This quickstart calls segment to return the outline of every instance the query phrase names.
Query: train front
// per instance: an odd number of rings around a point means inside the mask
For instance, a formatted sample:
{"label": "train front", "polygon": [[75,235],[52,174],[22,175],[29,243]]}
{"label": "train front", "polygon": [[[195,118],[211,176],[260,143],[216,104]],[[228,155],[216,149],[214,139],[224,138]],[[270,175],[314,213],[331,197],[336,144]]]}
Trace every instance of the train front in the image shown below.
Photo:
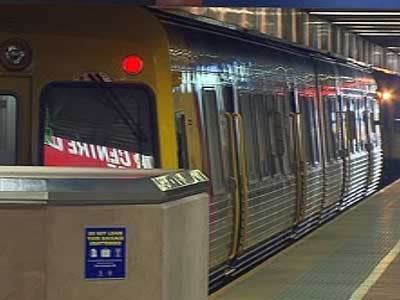
{"label": "train front", "polygon": [[2,6],[0,13],[1,30],[0,35],[0,165],[25,165],[78,166],[124,168],[176,168],[176,151],[174,125],[174,118],[168,57],[168,46],[164,31],[156,18],[145,10],[137,7],[122,8],[115,6],[64,6],[60,5],[42,6]]}

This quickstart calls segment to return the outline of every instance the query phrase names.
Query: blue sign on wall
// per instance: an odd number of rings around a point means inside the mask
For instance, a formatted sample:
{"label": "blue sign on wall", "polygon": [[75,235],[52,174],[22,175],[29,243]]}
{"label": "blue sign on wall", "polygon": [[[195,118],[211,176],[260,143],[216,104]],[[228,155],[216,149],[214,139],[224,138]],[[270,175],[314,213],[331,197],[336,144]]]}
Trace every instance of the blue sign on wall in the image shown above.
{"label": "blue sign on wall", "polygon": [[126,278],[126,227],[91,227],[85,229],[85,279],[122,279]]}

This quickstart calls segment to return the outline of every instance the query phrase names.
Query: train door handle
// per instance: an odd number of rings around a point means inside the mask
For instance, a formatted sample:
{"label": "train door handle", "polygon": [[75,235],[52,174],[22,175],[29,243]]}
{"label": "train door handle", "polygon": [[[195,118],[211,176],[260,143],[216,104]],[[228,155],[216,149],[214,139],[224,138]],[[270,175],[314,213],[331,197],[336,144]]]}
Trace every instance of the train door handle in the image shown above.
{"label": "train door handle", "polygon": [[248,185],[248,178],[246,157],[246,151],[244,141],[244,136],[245,136],[242,116],[238,113],[233,113],[233,118],[236,122],[238,129],[238,134],[235,135],[237,140],[236,144],[239,148],[239,156],[238,154],[240,181],[239,185],[239,189],[241,192],[241,199],[242,227],[242,233],[240,242],[239,253],[243,252],[243,245],[247,238],[248,226],[248,196],[249,192]]}
{"label": "train door handle", "polygon": [[233,233],[232,244],[229,256],[229,259],[233,259],[237,254],[240,236],[240,195],[239,178],[238,171],[237,154],[235,140],[235,130],[234,121],[233,117],[231,113],[225,112],[224,115],[228,122],[229,134],[229,143],[231,158],[230,157],[231,162],[232,174],[228,178],[228,185],[233,197]]}
{"label": "train door handle", "polygon": [[228,180],[228,184],[231,190],[236,190],[239,186],[239,184],[237,178],[233,177],[234,176],[229,176]]}

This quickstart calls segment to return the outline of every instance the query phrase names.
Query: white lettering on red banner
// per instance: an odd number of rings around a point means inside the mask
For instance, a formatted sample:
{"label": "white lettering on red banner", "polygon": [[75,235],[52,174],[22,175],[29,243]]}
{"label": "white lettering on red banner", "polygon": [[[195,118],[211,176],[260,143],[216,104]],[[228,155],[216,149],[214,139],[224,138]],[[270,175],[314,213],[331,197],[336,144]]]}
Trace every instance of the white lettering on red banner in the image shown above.
{"label": "white lettering on red banner", "polygon": [[73,140],[64,139],[54,136],[50,136],[47,140],[44,146],[44,165],[49,166],[69,166],[92,167],[126,168],[131,168],[135,169],[142,168],[154,168],[154,161],[153,157],[125,150],[98,145],[95,145]]}

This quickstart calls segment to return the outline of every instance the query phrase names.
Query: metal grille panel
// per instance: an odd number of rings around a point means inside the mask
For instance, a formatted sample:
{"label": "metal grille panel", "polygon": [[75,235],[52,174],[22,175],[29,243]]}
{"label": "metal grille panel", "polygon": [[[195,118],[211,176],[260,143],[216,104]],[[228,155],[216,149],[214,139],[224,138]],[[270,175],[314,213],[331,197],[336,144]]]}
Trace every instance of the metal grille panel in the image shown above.
{"label": "metal grille panel", "polygon": [[315,214],[320,212],[322,208],[323,190],[323,185],[322,183],[323,179],[322,172],[323,172],[322,168],[313,168],[309,167],[307,174],[307,179],[302,206],[303,215],[304,219],[306,219],[311,216]]}
{"label": "metal grille panel", "polygon": [[373,193],[378,189],[381,177],[383,166],[383,155],[382,150],[379,146],[379,148],[375,149],[371,152],[370,159],[370,172],[368,180],[368,185],[366,194],[369,195]]}
{"label": "metal grille panel", "polygon": [[325,180],[326,178],[324,189],[324,208],[329,207],[338,203],[342,197],[343,181],[343,163],[341,159],[337,161],[333,162],[326,165],[325,174]]}
{"label": "metal grille panel", "polygon": [[226,194],[218,197],[213,197],[211,204],[210,202],[209,235],[210,242],[209,249],[209,264],[210,268],[216,267],[228,259],[231,250],[233,229],[232,200]]}
{"label": "metal grille panel", "polygon": [[368,152],[364,152],[352,155],[350,157],[345,159],[345,191],[344,196],[343,205],[346,206],[362,199],[365,194],[368,181],[368,177],[369,161]]}
{"label": "metal grille panel", "polygon": [[295,211],[295,182],[293,178],[282,178],[274,181],[269,180],[262,183],[262,185],[250,187],[248,202],[248,210],[247,221],[245,225],[246,230],[244,234],[246,238],[244,241],[244,249],[251,247],[293,226]]}

